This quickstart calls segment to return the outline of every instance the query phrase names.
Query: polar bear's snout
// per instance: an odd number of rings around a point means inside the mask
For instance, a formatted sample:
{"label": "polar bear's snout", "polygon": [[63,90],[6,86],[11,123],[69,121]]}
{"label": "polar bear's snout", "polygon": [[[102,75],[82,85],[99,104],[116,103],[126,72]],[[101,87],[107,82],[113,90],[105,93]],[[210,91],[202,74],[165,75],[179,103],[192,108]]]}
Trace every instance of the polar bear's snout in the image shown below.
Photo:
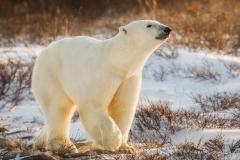
{"label": "polar bear's snout", "polygon": [[168,38],[169,38],[170,32],[171,32],[171,28],[166,26],[161,26],[160,25],[158,34],[155,38],[158,40],[164,40]]}

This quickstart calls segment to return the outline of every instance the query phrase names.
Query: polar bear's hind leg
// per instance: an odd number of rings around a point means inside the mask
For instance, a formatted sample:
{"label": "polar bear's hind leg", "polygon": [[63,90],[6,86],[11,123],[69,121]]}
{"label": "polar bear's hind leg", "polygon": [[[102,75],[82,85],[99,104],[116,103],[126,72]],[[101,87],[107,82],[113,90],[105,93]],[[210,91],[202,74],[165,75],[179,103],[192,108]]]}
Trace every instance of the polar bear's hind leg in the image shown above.
{"label": "polar bear's hind leg", "polygon": [[[69,134],[70,124],[71,118],[75,109],[75,107],[73,103],[66,94],[62,88],[56,80],[54,81],[50,75],[41,76],[41,72],[39,73],[37,69],[33,75],[33,80],[32,86],[35,97],[37,100],[43,113],[45,125],[41,133],[37,137],[33,145],[33,148],[36,149],[43,146],[48,150],[56,151],[60,150],[73,153],[78,151],[76,148],[69,139]],[[50,72],[45,72],[48,73]]]}
{"label": "polar bear's hind leg", "polygon": [[74,106],[69,100],[65,99],[65,101],[62,96],[60,99],[55,99],[57,100],[53,101],[51,106],[49,109],[48,114],[44,114],[47,126],[47,143],[46,147],[48,150],[59,151],[74,153],[78,151],[77,150],[73,143],[69,140],[69,134],[70,124],[71,118],[75,108]]}

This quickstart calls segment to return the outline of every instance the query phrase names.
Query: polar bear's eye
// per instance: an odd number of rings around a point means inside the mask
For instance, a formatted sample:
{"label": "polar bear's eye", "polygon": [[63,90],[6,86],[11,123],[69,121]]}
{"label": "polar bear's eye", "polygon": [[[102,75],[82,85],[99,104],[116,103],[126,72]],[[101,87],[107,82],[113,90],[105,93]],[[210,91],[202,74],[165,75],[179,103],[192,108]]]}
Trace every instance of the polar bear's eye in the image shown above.
{"label": "polar bear's eye", "polygon": [[147,29],[148,28],[152,27],[152,25],[147,25]]}

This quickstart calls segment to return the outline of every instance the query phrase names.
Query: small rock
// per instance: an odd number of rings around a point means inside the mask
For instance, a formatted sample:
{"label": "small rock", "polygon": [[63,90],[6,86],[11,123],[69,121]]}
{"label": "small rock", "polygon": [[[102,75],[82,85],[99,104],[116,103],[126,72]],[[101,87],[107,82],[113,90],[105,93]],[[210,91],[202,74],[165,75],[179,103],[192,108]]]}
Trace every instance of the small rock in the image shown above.
{"label": "small rock", "polygon": [[98,157],[98,154],[95,152],[91,151],[87,151],[82,153],[78,153],[68,154],[62,155],[63,158],[71,158],[86,157]]}
{"label": "small rock", "polygon": [[34,136],[33,135],[30,135],[21,137],[19,138],[23,140],[25,139],[28,140],[34,139]]}
{"label": "small rock", "polygon": [[8,133],[5,135],[10,135],[19,133],[24,132],[26,131],[24,130],[20,131],[22,130],[18,131],[16,131]]}
{"label": "small rock", "polygon": [[104,150],[93,150],[89,151],[78,153],[69,154],[61,155],[62,158],[72,159],[72,160],[76,159],[76,160],[80,158],[81,159],[89,159],[89,157],[94,158],[101,158],[101,154],[116,154],[115,152]]}
{"label": "small rock", "polygon": [[42,153],[40,154],[31,156],[21,159],[22,160],[57,160],[57,159],[49,155]]}
{"label": "small rock", "polygon": [[91,157],[87,156],[83,156],[83,157],[74,158],[60,159],[61,160],[88,160],[95,159],[93,160],[101,159],[99,157],[89,156]]}
{"label": "small rock", "polygon": [[5,128],[1,128],[0,126],[0,132],[5,133],[3,132],[9,131],[9,130]]}
{"label": "small rock", "polygon": [[30,156],[37,155],[41,153],[40,151],[26,150],[27,151],[23,151],[20,155],[20,157]]}
{"label": "small rock", "polygon": [[1,160],[6,160],[13,159],[17,156],[18,152],[7,152],[7,153],[3,155],[3,159]]}
{"label": "small rock", "polygon": [[0,134],[1,132],[3,137],[5,135],[3,134],[7,131],[9,131],[9,130],[5,128],[1,128],[0,126]]}
{"label": "small rock", "polygon": [[99,155],[104,154],[116,154],[116,153],[112,151],[104,150],[96,149],[98,150],[92,150]]}

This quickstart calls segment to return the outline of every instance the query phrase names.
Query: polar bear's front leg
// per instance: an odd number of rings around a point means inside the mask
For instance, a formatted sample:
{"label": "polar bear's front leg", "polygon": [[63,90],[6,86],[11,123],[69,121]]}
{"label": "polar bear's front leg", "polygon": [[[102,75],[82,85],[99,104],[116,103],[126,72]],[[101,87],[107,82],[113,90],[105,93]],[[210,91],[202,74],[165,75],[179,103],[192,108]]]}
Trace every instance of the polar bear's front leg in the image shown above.
{"label": "polar bear's front leg", "polygon": [[135,115],[136,107],[138,101],[141,85],[141,78],[142,80],[141,74],[138,74],[124,81],[120,86],[117,91],[108,108],[108,113],[112,118],[115,122],[121,131],[123,139],[122,140],[122,144],[119,149],[119,151],[130,153],[132,153],[136,152],[135,149],[127,144],[128,136],[134,116]]}
{"label": "polar bear's front leg", "polygon": [[60,86],[58,82],[53,80],[50,75],[45,76],[39,76],[42,78],[38,78],[34,77],[33,86],[34,94],[37,100],[41,107],[42,113],[43,111],[45,125],[41,133],[37,136],[35,141],[33,145],[33,149],[39,149],[43,148],[47,150],[55,151],[60,152],[69,152],[73,153],[77,152],[75,145],[70,141],[69,136],[69,131],[71,119],[73,113],[75,109],[75,107],[73,103]]}
{"label": "polar bear's front leg", "polygon": [[33,144],[33,149],[36,150],[44,150],[46,148],[47,138],[47,131],[46,126],[44,126],[41,131],[37,136]]}
{"label": "polar bear's front leg", "polygon": [[[101,149],[106,150],[115,151],[121,146],[122,142],[122,134],[118,127],[115,123],[113,119],[107,114],[107,109],[115,93],[121,82],[118,78],[111,75],[107,75],[107,76],[103,73],[104,77],[98,77],[94,78],[94,82],[89,83],[89,85],[79,101],[78,107],[78,111],[80,115],[82,123],[86,132],[93,142],[92,149]],[[96,79],[98,83],[95,83]]]}
{"label": "polar bear's front leg", "polygon": [[122,142],[122,136],[121,132],[115,123],[107,114],[103,109],[98,106],[94,106],[90,104],[89,104],[87,108],[83,109],[84,108],[79,109],[79,111],[84,128],[88,135],[93,141],[92,149],[98,149],[114,151],[118,149],[121,146]]}

